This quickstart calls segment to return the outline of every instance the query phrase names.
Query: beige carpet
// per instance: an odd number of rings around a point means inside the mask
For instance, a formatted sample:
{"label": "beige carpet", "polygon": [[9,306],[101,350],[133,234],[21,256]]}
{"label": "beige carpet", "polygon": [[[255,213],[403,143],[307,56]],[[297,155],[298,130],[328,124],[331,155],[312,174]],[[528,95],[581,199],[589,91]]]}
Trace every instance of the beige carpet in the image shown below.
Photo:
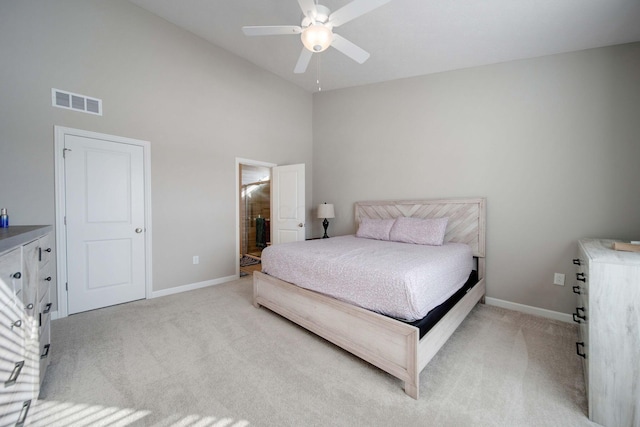
{"label": "beige carpet", "polygon": [[421,375],[420,398],[417,402],[404,394],[400,381],[263,308],[257,309],[251,305],[251,277],[214,287],[92,311],[52,322],[52,358],[39,401],[30,414],[35,425],[192,426],[588,426],[583,379],[575,350],[576,330],[575,326],[487,306],[477,306]]}

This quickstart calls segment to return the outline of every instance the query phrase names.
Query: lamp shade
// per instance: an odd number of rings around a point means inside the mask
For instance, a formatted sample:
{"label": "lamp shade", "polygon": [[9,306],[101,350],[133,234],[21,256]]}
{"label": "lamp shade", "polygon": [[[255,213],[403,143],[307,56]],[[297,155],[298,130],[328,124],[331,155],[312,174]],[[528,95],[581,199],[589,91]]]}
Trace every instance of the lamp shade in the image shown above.
{"label": "lamp shade", "polygon": [[323,203],[323,204],[318,205],[317,216],[319,218],[334,218],[335,216],[334,209],[334,205],[332,204]]}
{"label": "lamp shade", "polygon": [[321,24],[313,24],[302,30],[301,39],[303,44],[310,52],[321,52],[327,49],[331,44],[333,40],[333,34],[331,29]]}

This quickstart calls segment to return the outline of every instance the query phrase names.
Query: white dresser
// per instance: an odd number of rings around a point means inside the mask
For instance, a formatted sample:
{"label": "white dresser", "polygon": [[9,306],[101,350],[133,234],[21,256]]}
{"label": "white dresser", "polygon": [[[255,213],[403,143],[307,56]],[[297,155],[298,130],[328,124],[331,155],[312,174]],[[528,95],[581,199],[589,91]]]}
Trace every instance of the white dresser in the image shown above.
{"label": "white dresser", "polygon": [[572,317],[579,325],[579,336],[575,349],[582,360],[588,401],[589,419],[606,427],[640,427],[640,253],[617,251],[612,249],[613,240],[583,239],[578,242],[578,258],[572,261],[577,266],[576,283],[572,290],[577,294],[577,307]]}
{"label": "white dresser", "polygon": [[53,280],[49,258],[52,252],[51,226],[13,226],[7,229],[0,229],[0,426],[10,425],[21,426],[29,424],[29,411],[39,394],[40,387],[49,360],[50,334],[51,288]]}

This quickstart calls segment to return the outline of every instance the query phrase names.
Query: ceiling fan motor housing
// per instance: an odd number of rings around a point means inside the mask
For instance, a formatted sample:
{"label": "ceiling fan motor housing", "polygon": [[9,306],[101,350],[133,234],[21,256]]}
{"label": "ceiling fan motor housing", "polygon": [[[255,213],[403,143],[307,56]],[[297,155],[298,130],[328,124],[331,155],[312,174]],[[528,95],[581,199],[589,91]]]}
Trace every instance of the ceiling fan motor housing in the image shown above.
{"label": "ceiling fan motor housing", "polygon": [[326,24],[329,18],[331,12],[330,9],[325,6],[317,4],[315,14],[313,17],[308,17],[304,14],[301,26],[304,28],[315,22],[315,23],[319,23]]}

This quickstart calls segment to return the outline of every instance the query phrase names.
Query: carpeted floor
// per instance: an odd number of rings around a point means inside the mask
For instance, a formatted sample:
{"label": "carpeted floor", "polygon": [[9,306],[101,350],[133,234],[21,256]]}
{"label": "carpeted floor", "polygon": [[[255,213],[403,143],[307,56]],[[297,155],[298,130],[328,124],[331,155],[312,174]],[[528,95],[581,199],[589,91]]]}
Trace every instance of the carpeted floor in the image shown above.
{"label": "carpeted floor", "polygon": [[575,352],[576,326],[482,305],[478,305],[421,375],[420,399],[416,401],[405,395],[400,381],[271,312],[251,306],[251,277],[214,287],[82,313],[52,322],[52,358],[38,403],[29,414],[36,426],[236,426],[592,426],[587,417],[581,366]]}

